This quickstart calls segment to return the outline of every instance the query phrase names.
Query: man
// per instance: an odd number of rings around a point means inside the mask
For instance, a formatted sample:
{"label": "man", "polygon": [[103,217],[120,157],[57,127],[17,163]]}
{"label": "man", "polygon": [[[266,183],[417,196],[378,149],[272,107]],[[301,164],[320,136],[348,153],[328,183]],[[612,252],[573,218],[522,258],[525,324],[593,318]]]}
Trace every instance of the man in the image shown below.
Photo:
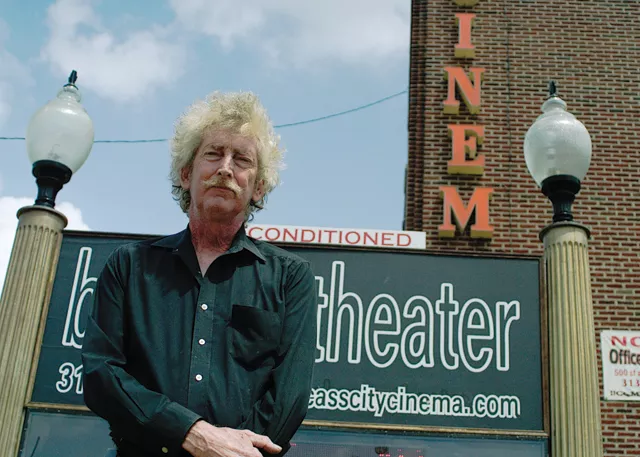
{"label": "man", "polygon": [[172,456],[219,457],[259,457],[263,454],[284,454],[290,448],[289,441],[306,415],[315,348],[315,279],[308,262],[279,248],[246,237],[245,224],[255,210],[263,208],[266,196],[277,184],[282,153],[267,114],[255,96],[249,93],[215,94],[195,104],[177,121],[172,146],[172,170],[173,194],[190,221],[184,231],[168,237],[130,244],[117,249],[110,257],[96,284],[93,310],[88,319],[83,349],[84,395],[87,406],[110,423],[111,435],[121,457]]}

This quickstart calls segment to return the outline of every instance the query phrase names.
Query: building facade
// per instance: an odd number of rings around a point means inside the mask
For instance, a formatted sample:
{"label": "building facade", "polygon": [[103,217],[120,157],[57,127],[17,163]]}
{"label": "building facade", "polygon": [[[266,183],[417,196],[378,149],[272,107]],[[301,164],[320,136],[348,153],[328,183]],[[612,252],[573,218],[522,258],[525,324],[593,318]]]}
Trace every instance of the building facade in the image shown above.
{"label": "building facade", "polygon": [[[602,379],[603,369],[599,335],[605,330],[640,331],[640,236],[636,228],[640,198],[640,158],[634,136],[640,126],[640,24],[637,19],[638,2],[625,0],[454,0],[412,0],[409,108],[409,156],[406,174],[406,200],[404,228],[426,232],[428,250],[472,254],[543,255],[538,232],[551,221],[551,205],[531,178],[524,161],[523,146],[525,134],[540,113],[550,79],[557,82],[560,96],[568,104],[568,108],[590,131],[593,148],[592,163],[573,208],[575,220],[591,228],[590,261],[600,380],[602,430],[606,456],[637,455],[640,444],[640,402],[606,399]],[[444,227],[453,204],[465,224],[462,203],[469,203],[475,194],[478,205],[464,228]],[[455,150],[464,138],[484,136],[474,158],[474,143],[462,162]],[[450,81],[452,72],[481,75],[481,87],[474,78]],[[456,114],[451,107],[449,92],[453,84],[461,107]],[[457,137],[450,125],[470,125],[465,137]],[[442,187],[455,188],[455,193],[443,194]],[[484,158],[482,170],[476,159]]]}

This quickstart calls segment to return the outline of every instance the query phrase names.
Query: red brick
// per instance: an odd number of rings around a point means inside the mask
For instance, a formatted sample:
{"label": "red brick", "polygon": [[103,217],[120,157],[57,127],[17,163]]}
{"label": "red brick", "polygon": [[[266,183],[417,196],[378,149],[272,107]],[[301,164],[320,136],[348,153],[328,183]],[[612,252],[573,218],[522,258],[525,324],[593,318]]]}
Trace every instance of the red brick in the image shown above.
{"label": "red brick", "polygon": [[[585,124],[592,136],[593,152],[591,166],[574,206],[575,219],[591,228],[590,257],[594,311],[596,329],[640,329],[640,235],[638,211],[640,207],[640,158],[635,137],[640,130],[640,73],[638,69],[639,44],[640,23],[637,19],[637,2],[625,0],[563,0],[547,0],[502,2],[482,0],[473,8],[457,7],[453,0],[413,0],[411,33],[408,164],[406,180],[405,229],[426,232],[428,250],[435,251],[529,255],[543,255],[538,233],[551,220],[551,205],[528,175],[522,148],[525,133],[538,115],[546,94],[548,79],[555,79],[570,111]],[[440,184],[459,185],[462,195],[469,195],[475,186],[495,187],[490,209],[495,232],[491,241],[470,240],[467,233],[450,240],[439,240],[437,226],[442,223],[442,206],[437,189]],[[452,177],[445,171],[451,148],[446,125],[452,122],[485,125],[486,137],[478,151],[486,156],[485,174],[479,177]],[[640,402],[601,402],[606,456],[638,455]],[[462,102],[459,116],[442,114],[442,102],[446,97],[447,83],[442,77],[444,66],[486,67],[482,89],[482,111],[476,116],[470,116]],[[471,10],[478,16],[471,36],[477,53],[475,59],[456,59],[453,52],[457,37],[454,13]],[[622,444],[610,446],[611,439]]]}

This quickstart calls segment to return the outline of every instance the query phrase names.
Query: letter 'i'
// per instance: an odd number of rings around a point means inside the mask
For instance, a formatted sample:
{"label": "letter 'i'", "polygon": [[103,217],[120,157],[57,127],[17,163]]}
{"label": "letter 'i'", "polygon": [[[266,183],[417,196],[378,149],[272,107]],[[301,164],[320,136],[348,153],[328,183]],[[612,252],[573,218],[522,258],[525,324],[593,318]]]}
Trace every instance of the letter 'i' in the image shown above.
{"label": "letter 'i'", "polygon": [[475,58],[475,47],[472,43],[471,36],[472,25],[476,15],[471,13],[456,13],[456,20],[459,30],[459,38],[458,42],[455,46],[455,58]]}

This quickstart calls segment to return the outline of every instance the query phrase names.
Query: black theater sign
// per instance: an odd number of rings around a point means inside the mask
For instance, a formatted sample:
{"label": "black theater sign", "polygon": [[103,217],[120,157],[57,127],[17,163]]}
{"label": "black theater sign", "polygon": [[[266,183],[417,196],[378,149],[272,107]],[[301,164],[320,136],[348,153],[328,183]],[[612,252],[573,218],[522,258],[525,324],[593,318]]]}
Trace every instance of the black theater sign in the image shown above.
{"label": "black theater sign", "polygon": [[[472,256],[466,257],[395,249],[391,250],[322,246],[280,245],[311,261],[316,276],[318,325],[315,373],[307,423],[401,429],[447,428],[540,433],[544,431],[541,331],[541,304],[538,259]],[[81,351],[87,314],[91,307],[96,279],[108,257],[117,246],[143,238],[85,232],[65,232],[45,329],[31,403],[41,405],[83,406]]]}

